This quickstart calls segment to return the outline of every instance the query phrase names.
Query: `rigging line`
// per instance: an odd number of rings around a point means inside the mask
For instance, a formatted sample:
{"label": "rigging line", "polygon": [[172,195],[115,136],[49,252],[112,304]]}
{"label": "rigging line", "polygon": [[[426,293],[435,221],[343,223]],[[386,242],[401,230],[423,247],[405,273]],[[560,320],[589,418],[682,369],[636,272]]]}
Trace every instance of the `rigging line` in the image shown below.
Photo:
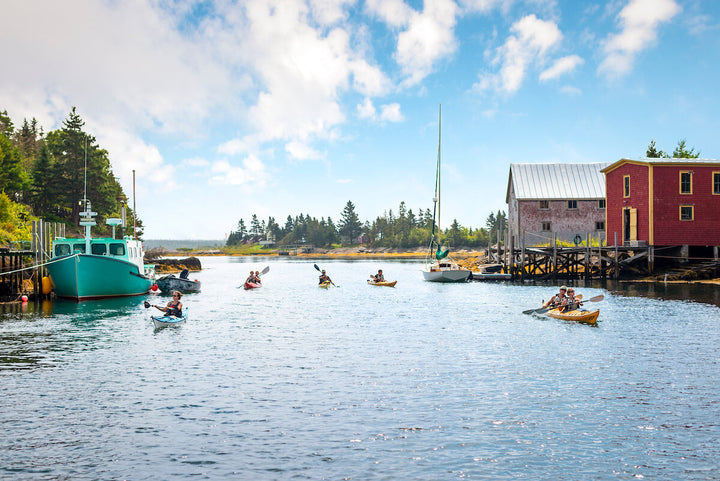
{"label": "rigging line", "polygon": [[[12,274],[29,270],[44,266],[58,261],[66,259],[66,257],[61,257],[63,258],[59,258],[53,259],[44,263],[39,264],[30,266],[16,270],[12,271],[0,272],[0,276],[9,275],[7,274]],[[73,255],[77,255],[79,254],[75,254]]]}

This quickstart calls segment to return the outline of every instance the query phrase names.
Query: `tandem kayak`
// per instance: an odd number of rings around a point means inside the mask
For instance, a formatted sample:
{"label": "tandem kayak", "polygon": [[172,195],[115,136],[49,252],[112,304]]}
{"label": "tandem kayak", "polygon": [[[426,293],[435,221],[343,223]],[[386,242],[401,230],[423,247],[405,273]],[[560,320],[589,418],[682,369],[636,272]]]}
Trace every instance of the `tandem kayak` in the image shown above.
{"label": "tandem kayak", "polygon": [[371,285],[378,286],[382,286],[393,287],[396,285],[397,281],[381,281],[379,282],[371,280],[368,280],[367,283]]}
{"label": "tandem kayak", "polygon": [[159,328],[171,326],[179,326],[187,320],[188,316],[187,310],[186,309],[181,317],[164,315],[162,316],[151,316],[155,328]]}
{"label": "tandem kayak", "polygon": [[563,320],[573,321],[591,324],[595,324],[599,316],[599,309],[594,311],[580,310],[579,309],[567,312],[560,312],[560,309],[553,309],[545,313],[545,314],[550,317]]}
{"label": "tandem kayak", "polygon": [[260,283],[245,282],[244,287],[245,290],[253,289],[262,287],[262,284]]}
{"label": "tandem kayak", "polygon": [[332,285],[330,281],[326,281],[319,284],[320,289],[321,288],[327,289]]}

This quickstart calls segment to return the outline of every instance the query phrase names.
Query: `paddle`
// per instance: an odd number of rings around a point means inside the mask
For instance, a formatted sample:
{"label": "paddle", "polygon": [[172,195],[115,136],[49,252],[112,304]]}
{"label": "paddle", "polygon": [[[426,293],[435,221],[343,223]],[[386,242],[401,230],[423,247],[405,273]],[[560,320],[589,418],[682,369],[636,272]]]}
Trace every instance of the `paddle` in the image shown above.
{"label": "paddle", "polygon": [[[315,269],[318,271],[322,273],[322,269],[319,268],[317,264],[313,264]],[[333,281],[328,277],[329,280],[332,285],[336,287],[340,287],[336,285],[335,285]]]}
{"label": "paddle", "polygon": [[[549,311],[550,310],[554,309],[559,306],[551,306],[553,307],[548,307],[523,311],[523,314],[530,314],[534,313],[541,314]],[[598,302],[604,300],[604,295],[599,295],[591,298],[586,301],[582,301],[582,294],[578,296],[576,296],[576,299],[581,301],[580,306],[584,302]]]}

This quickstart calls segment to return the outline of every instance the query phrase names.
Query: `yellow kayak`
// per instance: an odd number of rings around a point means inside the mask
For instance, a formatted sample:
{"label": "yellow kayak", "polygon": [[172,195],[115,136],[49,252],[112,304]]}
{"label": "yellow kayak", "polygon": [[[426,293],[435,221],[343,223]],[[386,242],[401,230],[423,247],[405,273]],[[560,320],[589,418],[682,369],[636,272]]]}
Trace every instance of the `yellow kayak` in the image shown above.
{"label": "yellow kayak", "polygon": [[331,285],[332,285],[330,281],[326,281],[319,284],[320,289],[321,288],[327,289]]}
{"label": "yellow kayak", "polygon": [[393,287],[396,285],[397,281],[382,281],[378,282],[371,280],[367,280],[368,284],[378,286],[382,286]]}
{"label": "yellow kayak", "polygon": [[548,316],[554,318],[563,320],[574,321],[592,324],[595,324],[599,315],[599,309],[594,311],[578,310],[579,309],[567,312],[560,312],[560,309],[553,309],[545,313]]}

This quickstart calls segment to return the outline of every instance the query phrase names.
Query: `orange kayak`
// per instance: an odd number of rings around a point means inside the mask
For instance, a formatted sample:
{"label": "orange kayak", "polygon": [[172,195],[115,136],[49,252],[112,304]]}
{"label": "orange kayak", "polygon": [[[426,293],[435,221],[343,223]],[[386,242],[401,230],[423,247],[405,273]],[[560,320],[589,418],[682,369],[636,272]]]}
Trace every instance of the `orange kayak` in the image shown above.
{"label": "orange kayak", "polygon": [[558,309],[553,309],[545,313],[547,316],[558,319],[572,321],[595,324],[599,315],[599,310],[590,311],[577,309],[569,312],[562,312]]}

